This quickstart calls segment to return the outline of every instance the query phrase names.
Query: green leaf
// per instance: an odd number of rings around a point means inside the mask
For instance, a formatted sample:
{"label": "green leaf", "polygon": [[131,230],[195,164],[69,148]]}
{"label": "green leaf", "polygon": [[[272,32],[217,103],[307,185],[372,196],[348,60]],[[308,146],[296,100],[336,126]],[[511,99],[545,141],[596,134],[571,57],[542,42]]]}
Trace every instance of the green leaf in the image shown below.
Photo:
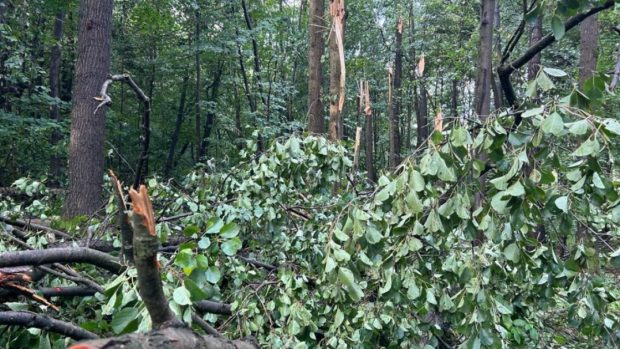
{"label": "green leaf", "polygon": [[525,193],[525,189],[522,184],[518,181],[517,181],[507,189],[505,193],[512,196],[516,197],[520,197],[524,195]]}
{"label": "green leaf", "polygon": [[515,243],[511,243],[503,251],[505,258],[515,263],[518,263],[520,259],[520,250],[517,244]]}
{"label": "green leaf", "polygon": [[542,114],[544,111],[544,105],[543,107],[539,107],[527,110],[521,114],[522,118],[528,118],[533,116]]}
{"label": "green leaf", "polygon": [[191,303],[191,295],[189,291],[183,286],[179,286],[181,287],[176,288],[173,293],[173,299],[177,304],[182,305],[190,305]]}
{"label": "green leaf", "polygon": [[465,129],[461,127],[456,127],[458,128],[453,129],[451,133],[451,141],[454,146],[459,147],[460,147],[472,144],[472,140],[470,134]]}
{"label": "green leaf", "polygon": [[137,319],[139,312],[139,308],[124,308],[120,310],[115,312],[114,312],[112,320],[110,324],[114,333],[119,334],[123,332],[129,325],[133,320]]}
{"label": "green leaf", "polygon": [[326,273],[328,273],[335,269],[335,268],[337,265],[334,260],[330,257],[327,257],[325,263],[326,263],[325,272]]}
{"label": "green leaf", "polygon": [[206,292],[200,287],[191,279],[187,277],[184,281],[184,285],[187,290],[189,291],[190,295],[192,301],[198,301],[210,298],[210,295]]}
{"label": "green leaf", "polygon": [[540,71],[536,79],[537,84],[541,87],[544,92],[548,91],[554,88],[555,86],[554,84],[548,76],[542,71]]}
{"label": "green leaf", "polygon": [[435,305],[437,305],[437,301],[434,293],[434,289],[432,288],[427,288],[426,291],[426,302]]}
{"label": "green leaf", "polygon": [[562,118],[556,111],[546,117],[542,123],[541,127],[544,133],[550,133],[557,136],[561,134],[564,129],[564,123]]}
{"label": "green leaf", "polygon": [[237,252],[237,251],[241,249],[242,245],[241,241],[238,237],[234,237],[233,239],[227,240],[222,243],[221,248],[222,252],[228,256],[234,256]]}
{"label": "green leaf", "polygon": [[349,268],[340,267],[338,273],[339,279],[345,286],[351,299],[356,302],[360,300],[364,296],[363,292],[360,287],[356,282],[353,274]]}
{"label": "green leaf", "polygon": [[410,175],[409,185],[415,192],[419,192],[424,191],[425,187],[425,181],[423,177],[419,171],[413,170]]}
{"label": "green leaf", "polygon": [[606,129],[610,132],[615,134],[616,135],[620,135],[620,122],[616,121],[618,120],[610,119],[604,119],[602,123],[604,124]]}
{"label": "green leaf", "polygon": [[224,224],[222,220],[218,217],[213,217],[208,220],[206,224],[207,228],[206,233],[209,234],[214,234],[219,233]]}
{"label": "green leaf", "polygon": [[425,223],[424,226],[428,231],[433,232],[443,231],[443,227],[440,216],[439,215],[435,209],[433,209],[429,214]]}
{"label": "green leaf", "polygon": [[189,237],[199,232],[199,228],[196,225],[190,224],[183,229],[183,234],[187,237]]}
{"label": "green leaf", "polygon": [[566,196],[563,196],[556,198],[554,202],[556,207],[566,213],[568,212],[568,197]]}
{"label": "green leaf", "polygon": [[552,16],[551,24],[554,36],[556,40],[560,40],[565,34],[565,27],[564,23],[561,18],[556,15]]}
{"label": "green leaf", "polygon": [[565,125],[569,126],[568,132],[575,135],[585,135],[589,129],[589,122],[585,119],[583,119],[576,122],[571,123]]}
{"label": "green leaf", "polygon": [[600,145],[598,142],[596,138],[592,139],[589,139],[583,142],[572,154],[572,155],[577,156],[587,156],[591,155],[596,154],[600,151]]}
{"label": "green leaf", "polygon": [[209,238],[205,236],[204,236],[199,240],[198,245],[198,247],[201,249],[207,249],[211,244],[211,242]]}
{"label": "green leaf", "polygon": [[554,77],[564,77],[568,75],[567,73],[562,70],[554,68],[546,67],[542,69],[548,74]]}
{"label": "green leaf", "polygon": [[227,239],[232,238],[238,235],[240,231],[238,225],[233,222],[232,222],[223,226],[220,231],[220,237]]}
{"label": "green leaf", "polygon": [[381,233],[376,228],[374,224],[368,224],[367,227],[365,235],[366,240],[371,244],[375,244],[381,241],[382,237]]}
{"label": "green leaf", "polygon": [[605,186],[600,176],[596,171],[593,175],[593,176],[592,180],[595,187],[601,189],[605,189]]}
{"label": "green leaf", "polygon": [[205,274],[207,281],[213,284],[217,284],[220,281],[221,277],[221,272],[219,268],[215,266],[210,266],[205,273]]}

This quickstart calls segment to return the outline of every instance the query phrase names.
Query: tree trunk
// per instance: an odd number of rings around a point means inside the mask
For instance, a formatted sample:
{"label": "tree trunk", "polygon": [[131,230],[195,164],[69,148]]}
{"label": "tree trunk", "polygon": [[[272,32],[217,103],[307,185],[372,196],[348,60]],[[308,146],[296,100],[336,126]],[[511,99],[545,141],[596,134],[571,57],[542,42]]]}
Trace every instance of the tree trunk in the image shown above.
{"label": "tree trunk", "polygon": [[195,92],[195,124],[194,130],[195,138],[195,155],[196,153],[195,161],[199,162],[202,155],[201,150],[202,139],[201,136],[201,111],[200,104],[201,100],[200,98],[201,70],[200,53],[199,49],[200,43],[200,11],[196,9],[195,14],[196,25],[195,30],[195,67],[196,71]]}
{"label": "tree trunk", "polygon": [[[495,74],[491,70],[491,80],[493,93],[494,105],[496,110],[502,108],[503,100],[503,95],[502,90],[500,84],[496,80]],[[495,7],[494,24],[494,31],[501,27],[500,26],[501,22],[499,2],[496,1]],[[496,34],[495,38],[494,49],[496,57],[500,59],[502,54],[501,43],[501,36]]]}
{"label": "tree trunk", "polygon": [[[339,105],[341,95],[345,93],[341,89],[341,75],[343,71],[341,66],[340,53],[338,42],[338,35],[344,41],[344,16],[342,16],[342,26],[336,26],[335,23],[339,20],[332,12],[332,31],[329,37],[329,73],[330,77],[329,94],[329,102],[330,100],[329,112],[330,118],[328,127],[330,140],[334,141],[342,139],[343,135],[342,122],[341,116],[342,112]],[[331,7],[341,8],[344,9],[344,5],[342,4],[342,0],[331,0]]]}
{"label": "tree trunk", "polygon": [[374,134],[373,115],[372,110],[370,113],[366,113],[365,148],[365,156],[367,175],[368,180],[372,182],[376,182],[376,175],[374,165]]}
{"label": "tree trunk", "polygon": [[253,27],[250,15],[248,11],[247,6],[245,0],[241,1],[246,26],[250,34],[252,42],[252,46],[254,69],[254,74],[256,81],[257,85],[258,93],[264,105],[267,106],[267,102],[265,98],[262,93],[261,73],[260,64],[260,58],[258,50],[258,45],[254,35],[252,32],[253,31]]}
{"label": "tree trunk", "polygon": [[69,192],[63,208],[63,216],[68,218],[80,215],[90,215],[97,211],[102,205],[102,191],[104,163],[105,115],[106,106],[101,108],[93,115],[98,103],[93,97],[98,96],[101,85],[106,79],[109,72],[111,39],[112,0],[80,0],[80,17],[78,31],[78,53],[73,94],[71,117],[72,121],[69,154]]}
{"label": "tree trunk", "polygon": [[[206,155],[209,145],[209,139],[211,135],[215,122],[216,114],[211,110],[207,113],[207,117],[205,121],[203,137],[201,145],[201,153]],[[211,93],[209,100],[214,103],[218,102],[217,101],[220,83],[221,79],[222,69],[221,66],[216,68],[214,75],[213,81],[210,87]]]}
{"label": "tree trunk", "polygon": [[323,0],[310,0],[309,9],[308,52],[308,67],[309,71],[308,88],[308,129],[310,133],[323,134],[324,132],[323,107],[321,99],[322,72],[321,59],[324,48],[324,43],[323,30],[324,24],[323,17],[324,11]]}
{"label": "tree trunk", "polygon": [[[539,41],[542,37],[542,15],[539,15],[536,19],[532,28],[529,39],[529,47],[533,46],[533,44]],[[528,62],[527,79],[531,80],[535,79],[537,75],[540,68],[541,60],[540,53],[538,53]]]}
{"label": "tree trunk", "polygon": [[579,84],[580,88],[583,89],[584,84],[589,78],[593,76],[596,70],[597,60],[598,36],[599,36],[598,29],[598,23],[597,16],[596,15],[586,18],[580,25],[580,56],[579,69],[580,67]]}
{"label": "tree trunk", "polygon": [[479,51],[479,59],[478,76],[476,86],[476,106],[475,110],[478,117],[482,120],[486,120],[490,113],[490,98],[491,80],[493,76],[492,71],[493,28],[494,20],[495,0],[481,0],[480,23],[479,32],[480,36]]}
{"label": "tree trunk", "polygon": [[403,21],[400,17],[396,26],[395,39],[395,57],[393,83],[393,94],[392,107],[390,111],[389,130],[389,168],[393,169],[400,164],[401,160],[400,147],[400,116],[401,94],[402,62],[402,47]]}
{"label": "tree trunk", "polygon": [[164,178],[168,178],[174,166],[174,156],[179,137],[180,132],[183,121],[184,121],[186,97],[189,79],[189,76],[186,74],[183,79],[182,87],[179,104],[175,125],[175,128],[171,137],[171,141],[169,150],[164,170]]}
{"label": "tree trunk", "polygon": [[[54,25],[53,37],[55,42],[51,52],[49,80],[50,86],[50,96],[53,98],[59,98],[60,94],[60,76],[61,54],[61,40],[63,35],[64,19],[65,15],[63,10],[56,14]],[[55,149],[50,162],[50,186],[54,187],[59,185],[60,181],[62,164],[61,158]],[[50,114],[50,118],[56,121],[60,121],[61,119],[60,111],[58,105],[54,104],[51,109]],[[54,130],[51,137],[51,146],[55,147],[62,138],[62,135],[60,131]]]}

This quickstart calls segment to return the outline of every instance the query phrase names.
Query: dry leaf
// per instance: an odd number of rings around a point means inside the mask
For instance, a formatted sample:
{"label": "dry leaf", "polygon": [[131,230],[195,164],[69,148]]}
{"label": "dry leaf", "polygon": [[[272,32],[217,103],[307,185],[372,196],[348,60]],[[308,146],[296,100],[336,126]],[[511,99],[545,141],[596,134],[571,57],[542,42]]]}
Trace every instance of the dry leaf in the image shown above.
{"label": "dry leaf", "polygon": [[435,131],[440,132],[444,131],[443,130],[443,115],[441,111],[441,109],[437,114],[434,119],[434,127]]}

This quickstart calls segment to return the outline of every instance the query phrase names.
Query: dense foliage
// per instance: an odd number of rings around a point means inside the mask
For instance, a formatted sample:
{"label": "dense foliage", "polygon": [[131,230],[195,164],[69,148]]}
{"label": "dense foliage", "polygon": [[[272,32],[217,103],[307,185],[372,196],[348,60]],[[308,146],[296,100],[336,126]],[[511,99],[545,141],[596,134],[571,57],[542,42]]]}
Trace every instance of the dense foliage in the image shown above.
{"label": "dense foliage", "polygon": [[[506,44],[521,24],[528,30],[541,17],[544,32],[562,40],[543,52],[535,75],[513,74],[512,81],[520,99],[518,108],[497,104],[491,116],[475,115],[479,1],[349,1],[346,28],[347,100],[343,115],[345,140],[335,142],[304,132],[307,115],[307,1],[236,1],[118,0],[114,2],[112,72],[130,72],[152,101],[151,143],[146,184],[156,212],[163,285],[173,311],[186,323],[197,325],[192,317],[198,301],[209,300],[231,305],[231,315],[203,314],[202,318],[230,338],[253,336],[265,348],[602,348],[616,348],[620,342],[620,183],[618,159],[620,141],[619,98],[610,86],[616,61],[618,35],[612,29],[618,20],[617,9],[601,12],[597,70],[580,85],[578,31],[564,32],[564,20],[603,1],[539,1],[523,13],[521,3],[498,0],[497,49]],[[0,115],[0,252],[92,243],[103,245],[112,256],[120,255],[118,205],[106,176],[107,205],[94,215],[62,219],[59,212],[65,193],[51,188],[66,185],[66,170],[51,175],[52,159],[67,157],[69,121],[47,118],[52,106],[65,118],[69,116],[76,40],[77,1],[9,1],[12,11],[0,14],[0,79]],[[136,270],[132,265],[116,276],[90,265],[78,264],[75,269],[105,290],[89,296],[51,299],[61,310],[9,294],[0,284],[0,311],[15,310],[49,314],[103,336],[149,331],[152,321],[138,293]],[[142,145],[141,108],[125,85],[109,89],[113,101],[106,120],[106,167],[114,169],[125,183],[131,184]],[[395,58],[393,32],[399,17],[406,18],[401,125],[403,162],[394,170],[387,169],[389,145],[388,128],[391,94],[386,68]],[[380,173],[376,183],[366,177],[365,152],[355,161],[354,129],[368,125],[355,106],[359,79],[371,85],[374,162]],[[42,329],[0,325],[0,345],[9,348],[63,348],[72,341]],[[58,42],[63,48],[60,95],[52,98],[46,85],[48,49]],[[30,231],[16,238],[14,220],[51,222],[52,228],[71,234],[75,242],[60,242],[54,233]],[[416,148],[417,115],[424,95],[432,135]],[[76,285],[73,281],[48,273],[32,288]],[[50,26],[57,15],[64,15],[65,33],[60,39],[36,29]],[[511,55],[517,57],[528,49],[525,36]],[[503,59],[501,50],[495,50],[494,65]]]}

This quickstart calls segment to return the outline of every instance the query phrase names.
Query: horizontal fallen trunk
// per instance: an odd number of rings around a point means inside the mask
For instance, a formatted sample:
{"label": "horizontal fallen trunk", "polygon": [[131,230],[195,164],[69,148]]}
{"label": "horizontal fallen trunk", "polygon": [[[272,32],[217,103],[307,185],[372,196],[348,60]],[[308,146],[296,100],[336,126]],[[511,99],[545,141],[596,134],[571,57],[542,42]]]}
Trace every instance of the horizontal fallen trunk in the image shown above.
{"label": "horizontal fallen trunk", "polygon": [[240,349],[259,349],[258,343],[250,339],[246,340],[229,340],[212,336],[201,336],[195,333],[191,329],[184,327],[167,327],[162,329],[144,333],[129,334],[123,336],[82,342],[68,348],[70,349],[125,349],[129,348],[136,349]]}
{"label": "horizontal fallen trunk", "polygon": [[205,300],[202,301],[198,301],[193,304],[195,309],[201,312],[206,313],[226,315],[232,315],[231,308],[230,304],[221,303]]}
{"label": "horizontal fallen trunk", "polygon": [[115,274],[118,274],[123,271],[125,267],[121,264],[117,258],[102,252],[87,248],[50,248],[43,250],[13,251],[0,253],[0,268],[32,265],[33,266],[55,263],[88,263],[107,270]]}
{"label": "horizontal fallen trunk", "polygon": [[13,311],[6,311],[4,312],[0,312],[0,324],[3,325],[30,327],[38,328],[46,331],[53,332],[78,340],[91,339],[100,338],[95,334],[73,324],[52,318],[45,315],[37,314],[29,312]]}

